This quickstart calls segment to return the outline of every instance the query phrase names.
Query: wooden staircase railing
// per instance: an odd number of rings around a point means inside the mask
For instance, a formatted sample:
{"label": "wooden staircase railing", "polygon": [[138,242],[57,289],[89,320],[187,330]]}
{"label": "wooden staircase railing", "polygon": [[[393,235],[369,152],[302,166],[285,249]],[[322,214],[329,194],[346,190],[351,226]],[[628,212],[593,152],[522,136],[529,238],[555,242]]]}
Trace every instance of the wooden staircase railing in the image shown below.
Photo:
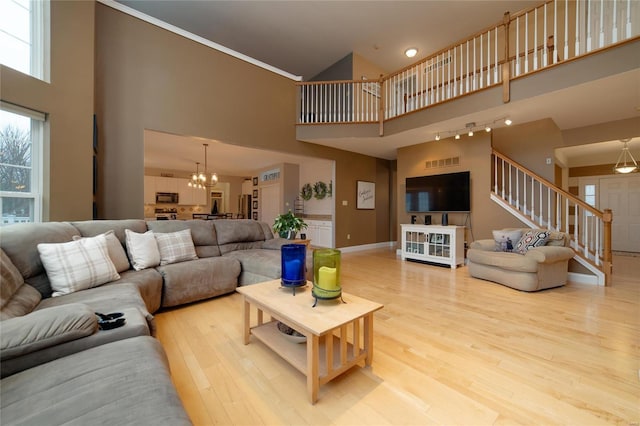
{"label": "wooden staircase railing", "polygon": [[491,198],[528,226],[552,229],[571,235],[571,246],[577,255],[573,258],[594,273],[599,285],[610,285],[612,266],[611,233],[612,210],[600,211],[495,150],[492,150],[492,175]]}

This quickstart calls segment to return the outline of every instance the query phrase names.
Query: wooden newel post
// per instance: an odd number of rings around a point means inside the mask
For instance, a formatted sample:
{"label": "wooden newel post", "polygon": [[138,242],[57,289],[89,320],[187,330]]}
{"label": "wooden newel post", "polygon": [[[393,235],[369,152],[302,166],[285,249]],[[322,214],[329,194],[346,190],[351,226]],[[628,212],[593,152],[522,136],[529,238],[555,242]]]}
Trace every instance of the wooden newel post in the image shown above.
{"label": "wooden newel post", "polygon": [[605,286],[611,286],[612,270],[612,242],[611,233],[612,231],[611,226],[613,218],[612,209],[605,209],[603,213],[603,223],[604,227],[603,232],[603,270],[605,274]]}

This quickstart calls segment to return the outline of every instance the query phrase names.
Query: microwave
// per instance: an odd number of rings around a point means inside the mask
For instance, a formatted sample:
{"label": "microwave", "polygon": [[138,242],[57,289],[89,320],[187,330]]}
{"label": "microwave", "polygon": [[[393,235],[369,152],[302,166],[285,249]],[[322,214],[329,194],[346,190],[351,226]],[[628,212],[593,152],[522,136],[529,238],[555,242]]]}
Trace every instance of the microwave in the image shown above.
{"label": "microwave", "polygon": [[157,192],[156,195],[156,204],[177,204],[179,200],[179,198],[178,193],[173,193]]}

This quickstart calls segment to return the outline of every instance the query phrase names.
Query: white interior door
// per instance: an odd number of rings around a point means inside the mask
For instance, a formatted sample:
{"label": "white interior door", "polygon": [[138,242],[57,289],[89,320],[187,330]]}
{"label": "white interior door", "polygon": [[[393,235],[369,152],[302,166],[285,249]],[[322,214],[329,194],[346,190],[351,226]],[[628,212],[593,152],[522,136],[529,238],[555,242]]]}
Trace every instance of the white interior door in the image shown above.
{"label": "white interior door", "polygon": [[631,176],[619,177],[604,178],[600,179],[600,209],[603,210],[608,208],[612,210],[613,214],[612,231],[612,250],[617,251],[636,252],[640,252],[640,176]]}
{"label": "white interior door", "polygon": [[260,188],[259,204],[261,216],[261,221],[273,226],[276,216],[280,214],[279,208],[280,206],[280,184],[275,184],[277,185],[264,186]]}

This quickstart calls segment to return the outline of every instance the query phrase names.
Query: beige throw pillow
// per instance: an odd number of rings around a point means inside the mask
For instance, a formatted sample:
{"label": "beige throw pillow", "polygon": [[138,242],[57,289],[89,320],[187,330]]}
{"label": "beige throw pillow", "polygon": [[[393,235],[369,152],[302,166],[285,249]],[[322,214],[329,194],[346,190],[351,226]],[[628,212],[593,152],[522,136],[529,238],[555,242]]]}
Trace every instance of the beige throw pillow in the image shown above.
{"label": "beige throw pillow", "polygon": [[154,233],[160,255],[160,265],[163,265],[191,260],[198,259],[192,238],[190,229],[187,229],[171,233]]}
{"label": "beige throw pillow", "polygon": [[154,234],[152,231],[147,231],[146,233],[142,234],[134,232],[128,229],[125,229],[126,245],[130,260],[133,267],[137,271],[152,267],[158,266],[160,263],[160,255]]}
{"label": "beige throw pillow", "polygon": [[81,290],[91,288],[121,278],[108,254],[106,238],[101,235],[96,237],[82,239],[65,243],[41,243],[36,246],[53,290],[53,297],[71,293]]}
{"label": "beige throw pillow", "polygon": [[[108,254],[110,258],[114,264],[118,273],[128,270],[130,266],[126,253],[122,245],[119,240],[116,236],[113,230],[109,230],[105,234],[99,234],[105,236],[107,242],[107,246]],[[72,240],[78,240],[84,238],[80,236],[74,236]],[[93,238],[95,237],[83,237],[85,238]]]}

